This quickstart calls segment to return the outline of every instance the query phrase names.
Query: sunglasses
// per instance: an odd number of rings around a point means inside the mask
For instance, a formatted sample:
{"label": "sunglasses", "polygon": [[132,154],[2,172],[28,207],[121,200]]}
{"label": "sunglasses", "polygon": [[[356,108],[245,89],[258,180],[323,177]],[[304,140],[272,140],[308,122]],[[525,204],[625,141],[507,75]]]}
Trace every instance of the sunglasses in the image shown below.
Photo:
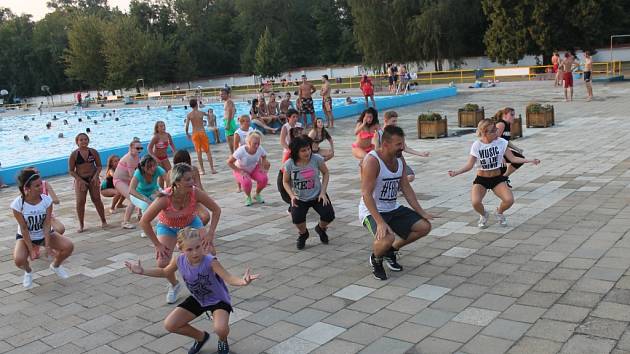
{"label": "sunglasses", "polygon": [[138,151],[141,151],[145,148],[141,147],[136,147],[135,149]]}

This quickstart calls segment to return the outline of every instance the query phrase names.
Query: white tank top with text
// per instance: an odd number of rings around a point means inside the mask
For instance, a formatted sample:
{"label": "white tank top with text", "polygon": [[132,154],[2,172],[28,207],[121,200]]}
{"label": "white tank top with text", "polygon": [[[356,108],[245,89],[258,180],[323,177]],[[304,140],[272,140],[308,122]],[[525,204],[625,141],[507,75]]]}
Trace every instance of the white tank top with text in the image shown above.
{"label": "white tank top with text", "polygon": [[[404,164],[401,158],[397,158],[397,170],[394,172],[390,171],[384,162],[380,158],[375,150],[372,150],[364,159],[364,160],[371,156],[379,161],[379,173],[376,179],[376,183],[372,195],[379,213],[383,213],[392,211],[398,208],[397,196],[398,194],[400,181],[403,175]],[[370,213],[366,206],[362,197],[359,204],[359,218],[361,223]]]}

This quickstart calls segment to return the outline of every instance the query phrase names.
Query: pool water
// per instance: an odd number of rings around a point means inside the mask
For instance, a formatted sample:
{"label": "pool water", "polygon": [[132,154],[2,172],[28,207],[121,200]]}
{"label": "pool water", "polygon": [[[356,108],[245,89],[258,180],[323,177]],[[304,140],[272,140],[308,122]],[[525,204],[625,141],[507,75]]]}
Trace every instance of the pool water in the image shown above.
{"label": "pool water", "polygon": [[[152,138],[155,122],[160,120],[165,122],[167,131],[172,135],[184,134],[186,115],[192,110],[182,105],[174,106],[169,112],[165,106],[146,108],[131,108],[84,110],[40,114],[36,111],[28,115],[0,117],[0,133],[2,137],[2,148],[0,152],[0,162],[2,167],[7,167],[61,157],[67,157],[76,147],[74,139],[77,134],[90,128],[90,146],[96,149],[102,149],[126,145],[135,137],[139,137],[142,141],[148,141]],[[223,128],[223,103],[209,103],[199,109],[205,112],[211,107],[217,119],[217,125]],[[249,113],[251,105],[246,102],[236,102],[236,117]],[[333,99],[333,106],[344,105],[344,98]],[[321,107],[321,100],[314,100],[315,109]],[[51,129],[46,128],[47,121],[52,123]],[[29,137],[29,141],[24,140],[25,135]],[[61,132],[64,138],[58,137]],[[68,124],[64,125],[66,119]]]}

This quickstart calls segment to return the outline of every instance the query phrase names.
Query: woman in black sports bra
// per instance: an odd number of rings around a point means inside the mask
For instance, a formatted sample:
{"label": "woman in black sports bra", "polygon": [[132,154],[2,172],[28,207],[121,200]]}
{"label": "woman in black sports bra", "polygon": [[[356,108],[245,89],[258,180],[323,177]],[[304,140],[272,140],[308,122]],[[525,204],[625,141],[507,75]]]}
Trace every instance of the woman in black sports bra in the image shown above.
{"label": "woman in black sports bra", "polygon": [[[312,152],[321,155],[326,162],[334,157],[334,146],[332,137],[329,133],[324,126],[324,122],[322,118],[317,118],[315,123],[308,135],[313,141],[312,148]],[[321,148],[319,144],[326,140],[330,143],[330,149]]]}
{"label": "woman in black sports bra", "polygon": [[88,135],[84,133],[79,133],[74,140],[79,148],[72,152],[68,160],[69,168],[69,173],[75,180],[74,185],[76,200],[76,207],[79,220],[79,228],[78,232],[84,232],[84,227],[85,205],[88,192],[102,222],[103,227],[107,226],[103,204],[100,195],[100,185],[99,176],[102,168],[100,156],[97,150],[88,147],[89,141]]}

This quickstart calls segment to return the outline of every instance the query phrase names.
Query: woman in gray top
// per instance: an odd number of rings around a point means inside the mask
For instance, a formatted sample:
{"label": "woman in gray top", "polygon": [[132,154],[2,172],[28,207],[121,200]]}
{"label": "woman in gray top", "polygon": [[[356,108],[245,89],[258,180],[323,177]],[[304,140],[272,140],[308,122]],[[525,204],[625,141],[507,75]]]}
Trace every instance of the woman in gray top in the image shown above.
{"label": "woman in gray top", "polygon": [[[286,161],[283,182],[284,187],[291,199],[291,217],[299,232],[299,236],[297,240],[297,249],[301,250],[305,247],[305,243],[309,235],[306,225],[306,217],[308,210],[312,207],[320,216],[320,220],[315,229],[319,236],[322,243],[328,244],[328,236],[326,232],[328,224],[335,219],[334,210],[326,192],[329,180],[329,172],[323,157],[312,153],[312,139],[307,136],[297,136],[290,143],[290,158]],[[320,182],[320,172],[323,178]]]}

